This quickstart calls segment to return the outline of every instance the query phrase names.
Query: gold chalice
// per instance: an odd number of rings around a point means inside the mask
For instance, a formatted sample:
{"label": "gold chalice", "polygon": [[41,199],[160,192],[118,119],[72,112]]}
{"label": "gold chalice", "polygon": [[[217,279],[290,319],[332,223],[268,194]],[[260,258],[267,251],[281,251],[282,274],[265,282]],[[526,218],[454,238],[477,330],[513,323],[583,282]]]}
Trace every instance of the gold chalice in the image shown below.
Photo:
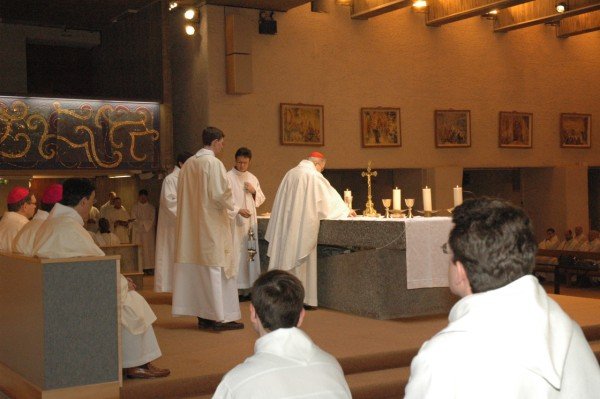
{"label": "gold chalice", "polygon": [[412,208],[414,205],[415,199],[411,198],[405,198],[405,203],[408,208],[408,213],[407,217],[409,218],[413,218],[412,209]]}
{"label": "gold chalice", "polygon": [[390,218],[390,216],[389,209],[392,203],[392,199],[382,199],[382,203],[385,208],[386,213],[385,214],[385,218]]}

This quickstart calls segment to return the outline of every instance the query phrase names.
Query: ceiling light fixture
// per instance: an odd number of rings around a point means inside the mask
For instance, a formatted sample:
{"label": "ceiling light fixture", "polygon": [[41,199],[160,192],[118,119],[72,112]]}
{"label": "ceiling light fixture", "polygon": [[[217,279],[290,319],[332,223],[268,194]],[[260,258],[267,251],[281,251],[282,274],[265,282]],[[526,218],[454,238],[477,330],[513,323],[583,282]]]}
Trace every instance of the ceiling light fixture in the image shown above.
{"label": "ceiling light fixture", "polygon": [[184,18],[191,21],[192,20],[195,18],[196,14],[196,10],[192,8],[188,8],[184,13]]}
{"label": "ceiling light fixture", "polygon": [[195,34],[195,27],[190,24],[187,24],[185,27],[185,31],[187,35],[191,36]]}
{"label": "ceiling light fixture", "polygon": [[497,16],[499,12],[497,9],[493,9],[481,15],[481,17],[489,20],[493,20],[497,19]]}
{"label": "ceiling light fixture", "polygon": [[353,0],[335,0],[335,4],[337,5],[346,6],[351,6],[353,2]]}
{"label": "ceiling light fixture", "polygon": [[558,13],[563,13],[568,10],[568,3],[563,1],[564,2],[561,2],[557,3],[555,8]]}
{"label": "ceiling light fixture", "polygon": [[178,3],[174,1],[172,2],[170,2],[169,5],[168,10],[171,11],[176,8],[178,7]]}
{"label": "ceiling light fixture", "polygon": [[199,28],[200,24],[200,13],[198,8],[194,7],[188,9],[183,13],[184,19],[188,21],[185,25],[185,31],[188,36],[193,36]]}
{"label": "ceiling light fixture", "polygon": [[412,4],[413,9],[414,9],[417,11],[424,11],[427,7],[427,1],[425,0],[414,0]]}

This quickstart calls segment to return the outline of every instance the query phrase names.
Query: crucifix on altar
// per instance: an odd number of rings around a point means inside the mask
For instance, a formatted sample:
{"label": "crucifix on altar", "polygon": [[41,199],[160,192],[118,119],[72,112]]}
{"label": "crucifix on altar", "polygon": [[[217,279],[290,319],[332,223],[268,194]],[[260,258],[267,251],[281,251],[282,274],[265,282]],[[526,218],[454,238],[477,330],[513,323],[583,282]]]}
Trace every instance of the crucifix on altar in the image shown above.
{"label": "crucifix on altar", "polygon": [[372,200],[371,183],[371,177],[377,177],[377,171],[371,171],[371,161],[368,161],[367,172],[363,171],[361,174],[362,177],[367,177],[368,191],[368,198],[365,209],[363,212],[363,216],[378,216],[378,214],[374,207],[374,204]]}

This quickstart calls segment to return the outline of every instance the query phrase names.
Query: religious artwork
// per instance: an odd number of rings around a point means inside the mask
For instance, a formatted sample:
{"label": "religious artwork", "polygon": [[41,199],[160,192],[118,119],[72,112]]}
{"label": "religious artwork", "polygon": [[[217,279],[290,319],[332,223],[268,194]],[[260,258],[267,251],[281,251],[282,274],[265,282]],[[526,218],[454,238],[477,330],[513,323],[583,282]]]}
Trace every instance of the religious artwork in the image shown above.
{"label": "religious artwork", "polygon": [[400,113],[400,108],[361,108],[361,123],[362,147],[380,147],[401,146]]}
{"label": "religious artwork", "polygon": [[562,113],[560,116],[560,146],[566,148],[591,148],[591,114]]}
{"label": "religious artwork", "polygon": [[499,112],[499,147],[506,148],[532,148],[532,126],[533,114],[531,113],[513,112]]}
{"label": "religious artwork", "polygon": [[281,144],[286,145],[299,145],[324,146],[324,109],[322,105],[292,104],[284,104],[283,102],[280,106],[281,132]]}
{"label": "religious artwork", "polygon": [[470,116],[470,111],[466,110],[434,110],[435,130],[435,141],[436,147],[444,148],[471,147]]}
{"label": "religious artwork", "polygon": [[59,170],[68,169],[151,170],[160,168],[159,125],[159,104],[92,100],[35,98],[36,97],[8,97],[0,96],[0,159],[3,169],[52,169]]}

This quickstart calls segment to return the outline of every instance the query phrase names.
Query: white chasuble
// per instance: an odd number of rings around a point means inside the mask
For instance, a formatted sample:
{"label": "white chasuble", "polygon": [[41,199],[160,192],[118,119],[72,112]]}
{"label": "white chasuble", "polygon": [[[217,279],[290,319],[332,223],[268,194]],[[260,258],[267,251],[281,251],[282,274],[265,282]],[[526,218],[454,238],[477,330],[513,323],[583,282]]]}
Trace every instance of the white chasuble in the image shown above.
{"label": "white chasuble", "polygon": [[173,270],[173,266],[175,259],[175,248],[177,213],[177,184],[180,168],[175,166],[173,172],[166,176],[163,182],[161,192],[156,237],[155,262],[155,275],[154,290],[157,292],[172,292]]}
{"label": "white chasuble", "polygon": [[48,217],[49,213],[40,209],[39,209],[34,216],[18,233],[13,242],[13,252],[23,254],[27,256],[33,256],[33,249],[35,237],[40,227]]}
{"label": "white chasuble", "polygon": [[29,221],[26,216],[19,214],[20,213],[6,211],[0,221],[0,252],[4,252],[11,253],[13,249],[13,243],[15,238],[18,233]]}
{"label": "white chasuble", "polygon": [[[275,198],[271,216],[265,237],[268,242],[269,270],[278,269],[298,272],[298,276],[304,284],[306,292],[305,303],[313,306],[317,306],[316,281],[316,258],[317,244],[320,220],[325,219],[345,219],[349,213],[349,209],[337,191],[333,188],[325,177],[319,172],[311,161],[304,160],[286,174],[279,187]],[[296,271],[292,270],[301,267]],[[301,269],[306,266],[306,270]]]}
{"label": "white chasuble", "polygon": [[128,222],[131,218],[129,212],[127,212],[125,208],[121,206],[122,208],[116,209],[112,206],[106,210],[106,217],[109,221],[111,232],[115,233],[119,238],[121,244],[129,244],[130,240],[129,236],[130,228],[121,225],[115,226],[115,221],[123,221]]}
{"label": "white chasuble", "polygon": [[155,265],[154,256],[155,258],[155,229],[156,211],[154,206],[147,202],[142,204],[138,202],[132,208],[131,215],[132,219],[136,219],[132,223],[132,242],[140,246],[140,251],[142,255],[142,263],[143,269],[154,269]]}
{"label": "white chasuble", "polygon": [[[234,168],[227,172],[227,178],[231,186],[234,205],[234,210],[231,214],[232,218],[231,222],[233,242],[233,260],[238,268],[237,283],[239,289],[246,289],[251,287],[254,282],[260,275],[260,256],[258,246],[257,217],[257,208],[264,203],[265,197],[260,187],[258,179],[250,172],[240,172]],[[255,244],[256,254],[251,262],[248,254],[248,235],[250,227],[252,228],[255,236]],[[255,196],[243,188],[245,183],[250,183],[256,190]],[[247,209],[251,214],[250,218],[245,218],[238,214],[239,209]]]}

